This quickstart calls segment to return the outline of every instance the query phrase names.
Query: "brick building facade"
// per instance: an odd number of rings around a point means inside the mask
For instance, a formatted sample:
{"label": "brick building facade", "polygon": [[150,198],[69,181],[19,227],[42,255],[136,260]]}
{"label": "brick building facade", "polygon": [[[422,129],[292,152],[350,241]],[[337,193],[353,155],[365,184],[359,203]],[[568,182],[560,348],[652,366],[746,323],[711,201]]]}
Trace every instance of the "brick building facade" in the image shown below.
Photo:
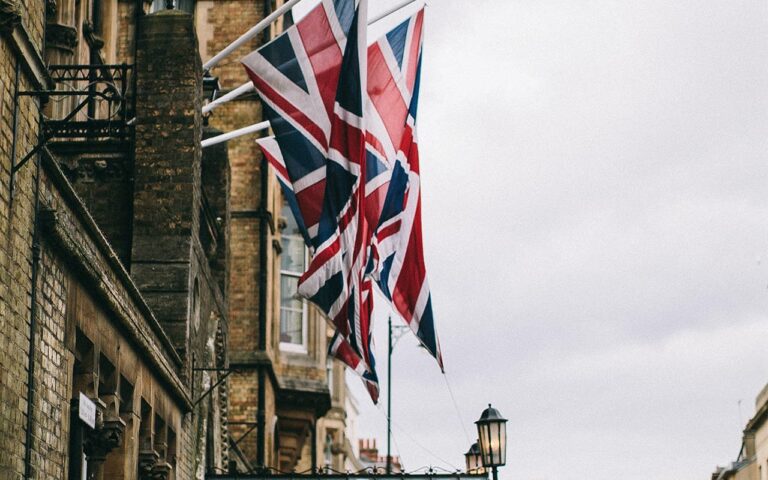
{"label": "brick building facade", "polygon": [[[221,269],[223,249],[211,245],[226,235],[214,219],[226,213],[226,187],[207,199],[205,183],[226,178],[226,171],[211,172],[205,180],[200,172],[217,168],[215,159],[203,159],[199,143],[202,132],[200,63],[191,15],[176,11],[151,14],[149,2],[59,0],[33,1],[2,0],[1,6],[0,132],[0,231],[0,324],[2,369],[0,375],[0,478],[80,478],[84,470],[90,478],[200,478],[206,470],[226,469],[229,462],[226,423],[226,385],[202,397],[228,362],[226,312]],[[88,405],[97,407],[94,429],[79,419]],[[190,80],[172,83],[167,68]],[[165,41],[176,45],[171,53]]]}
{"label": "brick building facade", "polygon": [[[291,472],[346,464],[344,367],[325,358],[328,331],[318,312],[289,294],[293,273],[285,266],[290,227],[276,183],[250,137],[203,150],[200,139],[260,121],[259,103],[251,96],[221,107],[207,122],[200,110],[205,99],[201,63],[268,13],[274,2],[259,0],[177,0],[180,10],[163,10],[163,0],[0,0],[0,478],[75,478],[122,479],[186,479],[230,471],[268,467]],[[224,91],[240,84],[245,77],[235,55],[214,71]],[[92,404],[97,408],[94,429],[79,418]],[[247,48],[253,48],[284,27],[282,19]]]}
{"label": "brick building facade", "polygon": [[[226,147],[231,169],[231,201],[229,294],[230,356],[232,364],[243,372],[231,378],[230,409],[230,428],[237,445],[236,454],[249,466],[265,465],[281,471],[306,471],[326,467],[344,470],[352,453],[346,436],[346,385],[343,365],[336,361],[326,361],[327,344],[330,333],[319,311],[295,297],[295,283],[307,257],[303,242],[294,235],[292,215],[284,204],[277,181],[251,135],[227,141]],[[205,61],[282,4],[283,0],[197,0],[195,13],[201,56]],[[216,75],[223,95],[248,80],[239,59],[291,24],[291,15],[286,15],[274,22],[270,29],[233,53],[210,72]],[[216,109],[209,118],[210,126],[220,131],[230,131],[260,122],[262,118],[260,104],[256,95],[243,96]]]}

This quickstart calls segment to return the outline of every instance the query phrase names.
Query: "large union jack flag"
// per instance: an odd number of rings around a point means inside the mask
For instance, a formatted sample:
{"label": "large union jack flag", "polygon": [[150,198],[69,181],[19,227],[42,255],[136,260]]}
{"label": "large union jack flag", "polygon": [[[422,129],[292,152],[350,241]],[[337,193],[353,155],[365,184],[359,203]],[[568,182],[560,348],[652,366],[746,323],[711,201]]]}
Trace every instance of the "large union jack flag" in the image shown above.
{"label": "large union jack flag", "polygon": [[361,374],[375,402],[378,395],[378,385],[371,348],[371,329],[372,293],[369,281],[363,279],[371,233],[364,215],[365,143],[364,117],[366,72],[366,2],[362,1],[355,10],[353,0],[324,0],[295,25],[266,45],[242,59],[247,71],[263,101],[265,116],[270,120],[275,136],[260,141],[263,152],[274,167],[303,236],[313,254],[309,267],[299,282],[299,292],[317,304],[328,316],[337,330],[329,351]]}
{"label": "large union jack flag", "polygon": [[[423,8],[370,47],[368,53],[369,71],[368,95],[370,99],[367,113],[369,170],[373,170],[372,163],[381,164],[382,173],[378,178],[370,174],[367,192],[372,198],[368,205],[369,210],[375,212],[376,221],[368,270],[384,295],[417,336],[423,346],[437,359],[439,366],[443,369],[442,356],[433,318],[430,292],[426,276],[422,239],[419,159],[415,125],[418,103],[422,54],[424,9]],[[379,197],[383,189],[384,198]]]}
{"label": "large union jack flag", "polygon": [[263,100],[265,116],[270,120],[275,136],[258,140],[263,152],[272,164],[307,245],[313,253],[312,262],[301,280],[300,292],[315,303],[331,318],[336,330],[328,351],[362,375],[375,402],[379,392],[372,349],[371,325],[374,282],[442,367],[442,357],[433,322],[430,292],[426,281],[421,236],[419,167],[415,128],[422,46],[423,8],[366,49],[364,19],[364,1],[355,13],[352,0],[324,0],[292,28],[242,61]]}

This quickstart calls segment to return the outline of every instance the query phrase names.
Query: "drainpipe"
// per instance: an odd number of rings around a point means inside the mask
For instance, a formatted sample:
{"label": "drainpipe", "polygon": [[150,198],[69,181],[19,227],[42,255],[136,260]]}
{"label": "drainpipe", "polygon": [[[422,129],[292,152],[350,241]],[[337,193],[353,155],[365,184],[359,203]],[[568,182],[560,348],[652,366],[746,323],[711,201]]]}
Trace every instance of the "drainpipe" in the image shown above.
{"label": "drainpipe", "polygon": [[[259,244],[259,346],[259,351],[266,352],[267,315],[267,253],[268,255],[267,244],[268,237],[267,233],[268,223],[267,213],[268,195],[268,166],[266,158],[262,154],[261,165],[260,187]],[[257,465],[265,468],[265,447],[266,443],[265,418],[265,406],[266,402],[265,387],[265,366],[260,364],[257,368],[258,372],[257,426],[258,433],[257,444]],[[271,11],[271,1],[263,0],[263,15],[265,19]],[[269,31],[265,30],[263,42],[269,41]]]}
{"label": "drainpipe", "polygon": [[[40,173],[41,153],[37,153],[35,161],[35,181],[32,250],[31,283],[30,331],[28,365],[27,390],[27,405],[25,447],[25,478],[32,479],[32,438],[34,407],[33,400],[36,396],[36,383],[35,379],[36,361],[37,308],[37,287],[39,267],[41,253],[38,216],[40,208]],[[43,142],[42,125],[42,99],[40,103],[38,142]]]}
{"label": "drainpipe", "polygon": [[311,471],[313,475],[317,473],[317,467],[318,463],[317,454],[317,422],[315,421],[312,426],[311,435],[311,462],[312,464]]}
{"label": "drainpipe", "polygon": [[[40,194],[40,173],[41,153],[37,153],[35,161],[35,182],[33,220],[31,277],[30,295],[31,299],[30,312],[30,334],[28,351],[27,394],[25,440],[25,479],[32,479],[32,454],[34,402],[36,395],[36,381],[35,377],[36,363],[37,305],[37,286],[41,253],[39,229]],[[19,93],[19,61],[18,56],[16,60],[13,123],[12,158],[12,165],[16,160]],[[43,26],[41,48],[41,57],[45,57],[47,21],[47,0],[42,0]],[[38,104],[38,145],[44,141],[43,128],[43,112],[44,98],[37,98]],[[13,182],[14,174],[11,172],[11,185],[10,202],[13,202]],[[9,212],[13,211],[9,207]]]}

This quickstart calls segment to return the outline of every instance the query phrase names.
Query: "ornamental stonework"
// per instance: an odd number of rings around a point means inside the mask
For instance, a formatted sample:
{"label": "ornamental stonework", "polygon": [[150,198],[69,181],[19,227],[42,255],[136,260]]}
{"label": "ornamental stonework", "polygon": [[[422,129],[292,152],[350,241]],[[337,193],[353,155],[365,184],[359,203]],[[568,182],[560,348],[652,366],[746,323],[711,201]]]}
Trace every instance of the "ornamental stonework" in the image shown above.
{"label": "ornamental stonework", "polygon": [[15,26],[21,23],[21,19],[22,11],[20,3],[16,0],[0,0],[0,33],[10,33],[15,27]]}

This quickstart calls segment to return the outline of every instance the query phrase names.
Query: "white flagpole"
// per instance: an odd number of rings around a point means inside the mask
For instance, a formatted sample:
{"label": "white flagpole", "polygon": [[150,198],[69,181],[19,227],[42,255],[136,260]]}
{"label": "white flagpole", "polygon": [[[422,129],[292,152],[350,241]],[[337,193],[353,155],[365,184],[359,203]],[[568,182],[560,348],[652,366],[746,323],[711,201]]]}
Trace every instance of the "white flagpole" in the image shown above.
{"label": "white flagpole", "polygon": [[248,134],[267,129],[270,127],[269,121],[264,121],[259,123],[223,134],[203,140],[201,143],[202,149],[232,139]]}
{"label": "white flagpole", "polygon": [[[254,90],[254,86],[250,80],[221,97],[207,104],[203,108],[203,114],[207,114],[222,104],[234,99],[244,94]],[[369,26],[378,21],[400,9],[418,0],[404,0],[395,6],[368,20],[367,25]]]}
{"label": "white flagpole", "polygon": [[289,0],[265,18],[259,22],[245,33],[209,60],[203,66],[204,71],[209,70],[215,66],[224,58],[267,28],[276,19],[287,12],[296,4],[301,0]]}
{"label": "white flagpole", "polygon": [[235,89],[207,104],[203,106],[202,111],[203,114],[207,114],[212,110],[220,105],[236,98],[251,91],[256,90],[252,82],[248,81]]}
{"label": "white flagpole", "polygon": [[391,14],[400,9],[418,0],[405,0],[400,2],[400,3],[385,11],[375,17],[368,20],[367,25],[371,25],[376,22]]}

